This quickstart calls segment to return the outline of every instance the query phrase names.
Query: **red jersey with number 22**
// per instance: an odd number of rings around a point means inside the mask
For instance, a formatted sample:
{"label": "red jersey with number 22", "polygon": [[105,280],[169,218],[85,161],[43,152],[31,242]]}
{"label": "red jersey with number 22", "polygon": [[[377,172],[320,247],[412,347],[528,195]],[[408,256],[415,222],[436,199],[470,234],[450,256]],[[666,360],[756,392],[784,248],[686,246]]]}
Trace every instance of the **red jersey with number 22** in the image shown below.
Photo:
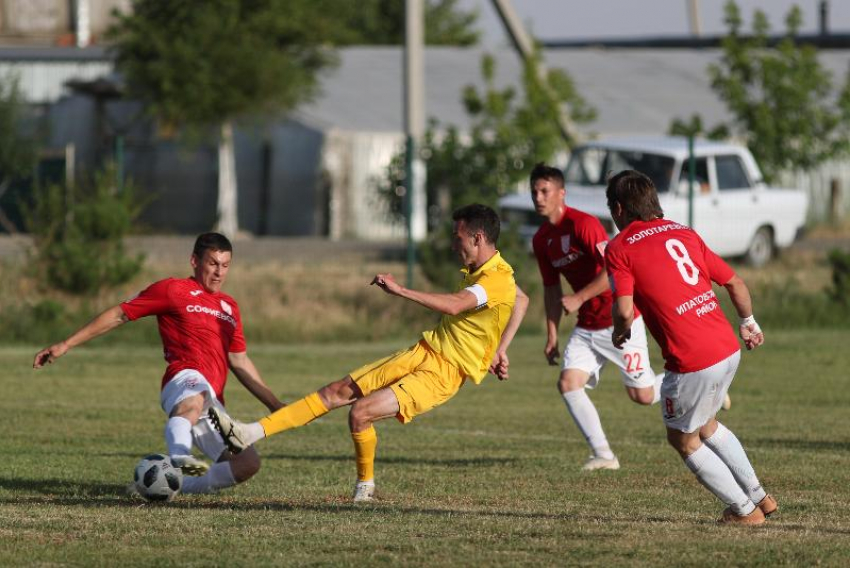
{"label": "red jersey with number 22", "polygon": [[121,304],[121,308],[131,321],[145,316],[156,315],[165,356],[168,366],[162,381],[162,387],[180,371],[187,369],[197,370],[206,378],[220,401],[224,402],[223,394],[228,372],[228,353],[244,352],[246,348],[238,306],[231,296],[223,293],[209,293],[193,278],[178,279],[170,278],[153,283],[135,297]]}
{"label": "red jersey with number 22", "polygon": [[708,247],[694,231],[687,227],[665,219],[637,221],[631,223],[609,243],[606,253],[606,265],[614,297],[633,296],[635,304],[643,314],[646,325],[661,347],[666,369],[679,373],[695,372],[709,367],[728,357],[740,349],[737,338],[721,309],[712,287],[712,281],[724,286],[734,275],[734,271]]}

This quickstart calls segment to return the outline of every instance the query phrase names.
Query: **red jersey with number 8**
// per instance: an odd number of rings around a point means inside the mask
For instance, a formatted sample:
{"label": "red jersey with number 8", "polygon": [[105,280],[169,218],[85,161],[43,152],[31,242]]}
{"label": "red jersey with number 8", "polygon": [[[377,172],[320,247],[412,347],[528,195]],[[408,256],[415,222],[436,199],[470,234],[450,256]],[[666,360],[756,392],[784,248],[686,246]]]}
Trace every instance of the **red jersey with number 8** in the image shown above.
{"label": "red jersey with number 8", "polygon": [[637,221],[631,223],[609,243],[606,253],[606,267],[614,297],[633,296],[635,305],[639,308],[650,331],[661,347],[666,369],[679,373],[695,372],[709,367],[728,357],[740,349],[736,335],[721,309],[718,298],[712,288],[712,281],[723,286],[734,276],[734,272],[725,262],[706,246],[702,239],[690,228],[665,219]]}
{"label": "red jersey with number 8", "polygon": [[178,279],[170,278],[153,283],[135,297],[121,304],[121,308],[130,320],[156,314],[165,357],[168,366],[162,380],[162,387],[177,373],[188,368],[199,371],[213,388],[217,398],[224,404],[223,394],[229,366],[227,354],[244,352],[246,348],[238,306],[231,296],[223,293],[209,293],[193,278]]}

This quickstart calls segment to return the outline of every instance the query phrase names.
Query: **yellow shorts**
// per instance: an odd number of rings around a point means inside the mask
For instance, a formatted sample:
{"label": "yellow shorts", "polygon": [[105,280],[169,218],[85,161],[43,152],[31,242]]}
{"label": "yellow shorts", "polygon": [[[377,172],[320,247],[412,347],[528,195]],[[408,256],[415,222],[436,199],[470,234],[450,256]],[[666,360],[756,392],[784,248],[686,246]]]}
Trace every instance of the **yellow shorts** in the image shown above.
{"label": "yellow shorts", "polygon": [[455,395],[463,384],[465,379],[460,370],[446,361],[440,354],[434,352],[426,341],[422,340],[408,349],[363,366],[349,374],[365,396],[382,388],[388,387],[392,389],[399,403],[399,412],[396,417],[400,422],[405,423],[445,402]]}

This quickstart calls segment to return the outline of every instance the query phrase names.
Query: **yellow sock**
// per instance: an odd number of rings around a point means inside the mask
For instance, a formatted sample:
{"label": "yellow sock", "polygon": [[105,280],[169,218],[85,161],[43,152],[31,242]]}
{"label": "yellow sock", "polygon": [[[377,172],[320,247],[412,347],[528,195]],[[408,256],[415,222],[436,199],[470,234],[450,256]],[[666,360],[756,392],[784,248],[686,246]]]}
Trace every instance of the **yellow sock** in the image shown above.
{"label": "yellow sock", "polygon": [[325,406],[317,392],[309,395],[259,420],[267,437],[292,428],[300,427],[325,414],[329,411]]}
{"label": "yellow sock", "polygon": [[376,453],[377,439],[377,435],[374,426],[370,426],[368,429],[361,432],[352,432],[352,437],[355,447],[358,481],[369,481],[374,479],[374,462]]}

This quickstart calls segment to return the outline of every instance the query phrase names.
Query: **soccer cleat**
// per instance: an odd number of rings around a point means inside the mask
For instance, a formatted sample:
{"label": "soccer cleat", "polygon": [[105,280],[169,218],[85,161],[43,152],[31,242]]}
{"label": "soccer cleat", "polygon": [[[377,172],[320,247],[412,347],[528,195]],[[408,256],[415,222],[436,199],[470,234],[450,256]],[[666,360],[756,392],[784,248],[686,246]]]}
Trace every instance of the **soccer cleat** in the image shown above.
{"label": "soccer cleat", "polygon": [[731,408],[731,404],[732,404],[730,396],[727,392],[721,405],[721,409],[727,411]]}
{"label": "soccer cleat", "polygon": [[366,482],[358,481],[355,486],[352,498],[354,502],[368,502],[374,500],[375,485],[374,482]]}
{"label": "soccer cleat", "polygon": [[767,494],[756,506],[761,510],[765,517],[768,517],[774,513],[778,510],[778,505],[775,499],[771,495]]}
{"label": "soccer cleat", "polygon": [[214,406],[209,408],[209,417],[216,429],[221,435],[230,452],[236,454],[246,449],[251,444],[246,443],[244,434],[242,431],[243,424],[233,419],[226,413]]}
{"label": "soccer cleat", "polygon": [[584,471],[591,471],[603,469],[612,470],[618,470],[620,466],[618,459],[615,457],[609,459],[595,456],[591,456],[581,469]]}
{"label": "soccer cleat", "polygon": [[733,512],[731,507],[725,509],[722,516],[717,522],[720,524],[753,526],[763,524],[765,521],[765,516],[760,507],[756,506],[750,514],[746,515],[739,515]]}
{"label": "soccer cleat", "polygon": [[174,466],[182,471],[183,475],[194,476],[203,476],[209,469],[209,464],[191,455],[176,455],[174,456],[170,456],[171,461]]}

